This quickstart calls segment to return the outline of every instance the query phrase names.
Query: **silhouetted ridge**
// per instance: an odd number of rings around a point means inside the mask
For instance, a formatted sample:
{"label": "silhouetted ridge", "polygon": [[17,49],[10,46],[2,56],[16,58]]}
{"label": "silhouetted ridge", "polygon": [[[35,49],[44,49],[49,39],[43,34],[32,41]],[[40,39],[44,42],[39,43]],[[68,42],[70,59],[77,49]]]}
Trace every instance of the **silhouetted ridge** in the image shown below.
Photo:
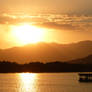
{"label": "silhouetted ridge", "polygon": [[70,61],[70,63],[81,64],[92,64],[92,55],[90,55],[84,58],[79,59]]}
{"label": "silhouetted ridge", "polygon": [[31,62],[27,64],[19,64],[14,62],[10,62],[6,61],[0,62],[0,73],[13,73],[18,72],[16,73],[27,72],[33,72],[40,73],[49,72],[47,73],[52,72],[52,73],[57,72],[92,72],[92,63],[90,64],[86,63],[88,64],[85,64],[81,62],[80,61],[85,60],[87,58],[90,58],[86,60],[88,61],[91,58],[92,61],[92,55],[90,56],[89,56],[83,59],[81,59],[79,62],[81,63],[75,63],[69,62],[71,63],[57,61],[55,62],[44,63],[38,62]]}
{"label": "silhouetted ridge", "polygon": [[81,41],[77,43],[85,45],[84,44],[86,45],[87,44],[91,45],[92,43],[92,41],[88,40],[84,41]]}
{"label": "silhouetted ridge", "polygon": [[31,61],[34,62],[38,61],[46,63],[47,62],[60,61],[64,61],[68,62],[66,61],[74,60],[79,58],[83,58],[91,54],[92,54],[92,41],[81,41],[81,42],[69,44],[65,44],[49,43],[42,43],[34,44],[26,45],[21,47],[17,47],[1,50],[0,51],[0,60],[3,61],[3,60],[8,61],[13,61],[19,63],[27,63]]}

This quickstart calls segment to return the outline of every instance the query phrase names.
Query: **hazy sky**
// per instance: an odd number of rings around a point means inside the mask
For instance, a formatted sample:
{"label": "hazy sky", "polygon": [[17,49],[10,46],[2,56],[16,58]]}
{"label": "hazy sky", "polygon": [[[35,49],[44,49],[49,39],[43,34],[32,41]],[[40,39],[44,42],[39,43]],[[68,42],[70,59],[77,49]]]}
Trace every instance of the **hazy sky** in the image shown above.
{"label": "hazy sky", "polygon": [[[45,32],[46,31],[43,39],[42,40],[42,41],[47,42],[51,42],[66,43],[70,43],[83,40],[92,40],[92,0],[0,0],[0,43],[1,47],[0,48],[7,48],[15,46],[20,46],[20,45],[17,38],[14,38],[14,35],[11,35],[12,30],[11,29],[12,26],[18,26],[18,25],[23,23],[34,24],[35,26],[39,26],[40,28],[44,28]],[[15,27],[18,29],[20,28]],[[25,31],[27,31],[26,29]]]}
{"label": "hazy sky", "polygon": [[35,11],[33,12],[38,11],[44,10],[43,11],[47,10],[49,11],[51,10],[56,11],[62,13],[73,13],[82,14],[86,14],[91,15],[92,13],[92,0],[0,0],[0,5],[1,11],[5,11],[9,10],[14,12],[15,11],[20,11],[24,12],[22,11],[26,12],[29,11],[27,12]]}

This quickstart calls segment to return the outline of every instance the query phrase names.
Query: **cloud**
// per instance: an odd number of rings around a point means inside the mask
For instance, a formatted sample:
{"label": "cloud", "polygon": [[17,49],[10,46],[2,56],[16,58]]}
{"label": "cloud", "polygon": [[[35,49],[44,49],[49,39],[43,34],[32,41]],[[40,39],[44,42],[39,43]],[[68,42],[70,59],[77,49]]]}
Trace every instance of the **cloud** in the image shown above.
{"label": "cloud", "polygon": [[35,24],[36,26],[40,26],[42,27],[54,29],[65,30],[75,30],[79,31],[77,30],[82,31],[80,30],[85,31],[87,30],[88,31],[92,30],[92,16],[88,16],[82,15],[81,16],[75,15],[69,15],[53,14],[46,14],[30,15],[23,15],[19,14],[21,15],[16,15],[4,13],[5,14],[1,14],[0,19],[0,24],[6,24],[13,25],[21,23],[23,23],[27,22],[31,24]]}
{"label": "cloud", "polygon": [[39,25],[39,26],[47,28],[55,29],[62,30],[79,30],[79,27],[71,24],[60,24],[53,22],[47,22],[45,23]]}
{"label": "cloud", "polygon": [[47,22],[48,20],[42,16],[36,15],[38,16],[27,15],[23,15],[19,14],[21,15],[16,15],[8,14],[4,13],[6,14],[1,14],[0,19],[0,24],[7,24],[5,23],[10,24],[16,24],[26,22],[34,23],[38,23]]}

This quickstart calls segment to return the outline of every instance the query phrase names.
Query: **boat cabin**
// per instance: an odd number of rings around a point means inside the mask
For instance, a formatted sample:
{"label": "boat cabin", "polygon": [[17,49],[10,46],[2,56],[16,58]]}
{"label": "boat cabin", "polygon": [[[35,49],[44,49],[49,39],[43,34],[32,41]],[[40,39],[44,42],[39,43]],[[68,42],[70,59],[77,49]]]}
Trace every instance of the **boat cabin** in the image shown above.
{"label": "boat cabin", "polygon": [[92,73],[79,73],[79,81],[82,82],[92,82]]}

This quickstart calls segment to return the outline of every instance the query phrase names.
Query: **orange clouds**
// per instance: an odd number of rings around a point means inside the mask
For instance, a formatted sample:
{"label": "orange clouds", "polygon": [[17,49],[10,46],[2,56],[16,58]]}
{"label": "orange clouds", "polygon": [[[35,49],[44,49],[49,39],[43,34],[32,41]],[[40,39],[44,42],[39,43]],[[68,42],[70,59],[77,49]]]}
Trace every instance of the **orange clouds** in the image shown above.
{"label": "orange clouds", "polygon": [[43,14],[33,15],[29,14],[31,15],[23,14],[18,14],[20,15],[16,14],[11,14],[3,13],[5,14],[1,14],[0,19],[0,24],[8,24],[13,25],[21,23],[26,23],[35,24],[33,25],[44,27],[53,29],[57,29],[62,30],[60,29],[67,30],[76,30],[80,31],[83,30],[83,31],[85,30],[90,31],[92,28],[92,16],[86,16],[80,15],[82,16],[74,15],[69,15],[53,14]]}

